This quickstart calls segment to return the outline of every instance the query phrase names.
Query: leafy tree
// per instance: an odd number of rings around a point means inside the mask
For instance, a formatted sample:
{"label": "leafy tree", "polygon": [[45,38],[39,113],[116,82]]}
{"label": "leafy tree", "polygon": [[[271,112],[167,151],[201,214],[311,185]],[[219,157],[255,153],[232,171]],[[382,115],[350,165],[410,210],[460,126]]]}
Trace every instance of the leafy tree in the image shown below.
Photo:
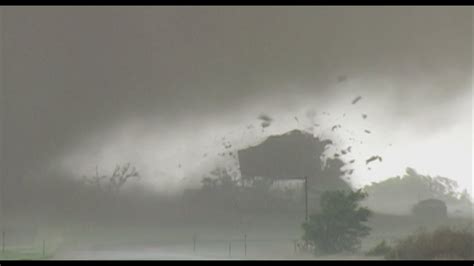
{"label": "leafy tree", "polygon": [[363,223],[368,221],[371,211],[364,207],[360,207],[360,202],[367,197],[367,194],[361,190],[354,191],[327,191],[322,194],[320,202],[321,210],[319,213],[313,214],[309,217],[309,221],[303,224],[304,234],[303,239],[311,244],[314,248],[315,253],[323,253],[327,254],[336,253],[343,251],[356,251],[360,246],[360,238],[367,236],[371,229]]}
{"label": "leafy tree", "polygon": [[94,176],[88,177],[83,175],[83,180],[85,184],[93,185],[101,191],[119,191],[123,186],[126,182],[132,178],[139,178],[139,174],[135,167],[128,163],[124,165],[117,165],[111,175],[100,175],[97,166],[96,168],[96,172]]}

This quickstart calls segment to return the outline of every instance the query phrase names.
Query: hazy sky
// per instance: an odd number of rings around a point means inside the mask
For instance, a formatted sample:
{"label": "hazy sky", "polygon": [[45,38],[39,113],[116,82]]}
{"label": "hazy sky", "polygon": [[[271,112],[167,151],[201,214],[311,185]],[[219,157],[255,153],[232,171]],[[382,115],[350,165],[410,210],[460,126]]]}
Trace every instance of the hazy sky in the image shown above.
{"label": "hazy sky", "polygon": [[[56,168],[75,176],[91,173],[96,165],[105,171],[117,163],[132,161],[141,169],[144,182],[153,184],[162,190],[172,190],[201,177],[199,172],[223,158],[215,155],[223,150],[222,137],[232,142],[234,149],[256,143],[272,133],[280,133],[296,128],[307,129],[310,123],[322,125],[314,129],[315,134],[336,138],[343,147],[351,144],[359,162],[352,181],[359,185],[400,174],[409,166],[423,173],[454,178],[464,187],[472,188],[472,9],[464,7],[3,7],[2,20],[3,144],[4,174],[14,178]],[[276,121],[262,133],[257,117],[264,112]],[[362,161],[376,153],[384,158],[383,163],[374,163],[369,172]],[[332,135],[330,128],[336,124],[343,126]],[[362,98],[355,106],[350,103],[359,94]],[[368,128],[372,134],[363,133]]]}

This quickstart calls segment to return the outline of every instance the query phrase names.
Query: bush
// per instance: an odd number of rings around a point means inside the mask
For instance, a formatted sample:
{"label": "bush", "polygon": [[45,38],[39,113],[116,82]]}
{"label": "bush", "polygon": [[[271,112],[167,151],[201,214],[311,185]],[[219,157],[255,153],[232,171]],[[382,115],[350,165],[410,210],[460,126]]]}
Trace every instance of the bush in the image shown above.
{"label": "bush", "polygon": [[323,193],[320,201],[321,209],[320,213],[311,215],[309,221],[303,224],[304,233],[303,240],[307,241],[314,246],[314,252],[327,254],[336,253],[343,251],[354,251],[360,247],[360,238],[368,235],[371,229],[363,223],[367,221],[371,213],[367,208],[359,206],[360,201],[366,198],[367,194],[359,190],[354,192],[338,191],[328,191]]}
{"label": "bush", "polygon": [[388,245],[387,244],[385,240],[383,240],[377,245],[366,253],[367,256],[384,256],[390,252],[391,251],[391,247]]}
{"label": "bush", "polygon": [[385,257],[387,259],[417,260],[436,259],[474,259],[474,235],[466,229],[462,230],[456,230],[446,227],[442,227],[430,233],[424,231],[420,231],[399,241]]}

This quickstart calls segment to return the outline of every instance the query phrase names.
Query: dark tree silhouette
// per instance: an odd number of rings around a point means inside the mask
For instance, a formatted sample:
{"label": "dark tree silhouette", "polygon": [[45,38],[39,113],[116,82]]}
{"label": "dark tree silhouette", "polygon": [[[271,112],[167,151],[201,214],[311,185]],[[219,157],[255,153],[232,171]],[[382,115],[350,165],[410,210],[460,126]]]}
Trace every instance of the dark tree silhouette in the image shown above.
{"label": "dark tree silhouette", "polygon": [[313,247],[316,254],[326,254],[337,253],[343,251],[356,251],[360,246],[360,238],[367,236],[371,229],[363,223],[368,221],[368,219],[371,214],[370,210],[364,207],[360,207],[359,204],[368,195],[360,190],[354,192],[338,191],[328,191],[322,194],[320,202],[321,208],[321,212],[311,215],[309,221],[303,224],[304,233],[303,240],[307,241]]}
{"label": "dark tree silhouette", "polygon": [[121,189],[126,182],[132,178],[138,178],[139,174],[135,166],[130,166],[132,164],[128,163],[124,165],[117,165],[111,175],[100,175],[97,166],[96,168],[96,172],[94,176],[89,177],[83,176],[84,183],[95,186],[97,188],[102,191],[117,191]]}

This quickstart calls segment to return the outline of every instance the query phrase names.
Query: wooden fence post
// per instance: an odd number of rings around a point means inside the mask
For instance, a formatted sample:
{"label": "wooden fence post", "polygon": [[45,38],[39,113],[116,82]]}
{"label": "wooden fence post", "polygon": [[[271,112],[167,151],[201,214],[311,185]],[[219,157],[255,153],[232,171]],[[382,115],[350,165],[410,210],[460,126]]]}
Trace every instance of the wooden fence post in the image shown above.
{"label": "wooden fence post", "polygon": [[248,255],[247,254],[247,234],[244,234],[244,256]]}
{"label": "wooden fence post", "polygon": [[2,253],[6,252],[5,251],[5,231],[2,231]]}

